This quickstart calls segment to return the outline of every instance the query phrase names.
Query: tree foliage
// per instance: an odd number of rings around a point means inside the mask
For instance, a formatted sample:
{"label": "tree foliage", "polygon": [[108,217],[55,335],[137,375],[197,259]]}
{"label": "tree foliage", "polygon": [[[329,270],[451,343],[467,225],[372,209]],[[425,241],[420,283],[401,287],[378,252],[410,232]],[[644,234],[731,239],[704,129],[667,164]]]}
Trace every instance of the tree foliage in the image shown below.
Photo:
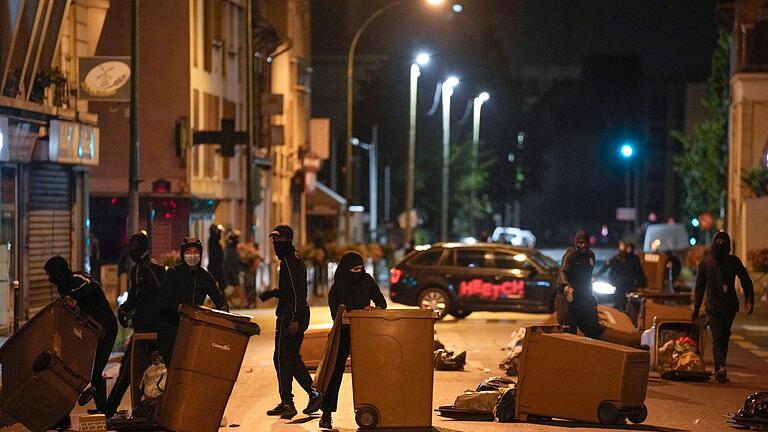
{"label": "tree foliage", "polygon": [[727,187],[727,124],[729,109],[729,41],[727,33],[721,32],[712,56],[706,94],[702,102],[708,113],[707,118],[695,126],[692,136],[688,137],[678,131],[674,131],[673,135],[682,145],[683,153],[675,158],[675,169],[682,180],[684,192],[683,210],[690,216],[706,211],[716,215],[724,216],[725,194]]}
{"label": "tree foliage", "polygon": [[[492,206],[489,196],[482,192],[487,188],[490,170],[495,162],[487,152],[480,151],[478,155],[477,169],[473,170],[472,155],[473,144],[471,139],[452,144],[450,159],[450,195],[449,202],[453,237],[458,238],[475,235],[471,226],[471,216],[478,220],[492,213]],[[469,198],[474,190],[475,198],[474,202]],[[481,142],[479,148],[483,147]]]}

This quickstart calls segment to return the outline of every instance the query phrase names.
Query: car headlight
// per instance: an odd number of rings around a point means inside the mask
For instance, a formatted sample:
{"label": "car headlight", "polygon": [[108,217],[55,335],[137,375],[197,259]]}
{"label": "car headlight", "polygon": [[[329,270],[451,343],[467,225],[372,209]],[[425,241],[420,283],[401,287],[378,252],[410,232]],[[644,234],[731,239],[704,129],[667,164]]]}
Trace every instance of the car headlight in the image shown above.
{"label": "car headlight", "polygon": [[592,288],[594,293],[604,295],[610,295],[615,294],[616,290],[615,286],[607,282],[603,281],[597,281],[592,283]]}

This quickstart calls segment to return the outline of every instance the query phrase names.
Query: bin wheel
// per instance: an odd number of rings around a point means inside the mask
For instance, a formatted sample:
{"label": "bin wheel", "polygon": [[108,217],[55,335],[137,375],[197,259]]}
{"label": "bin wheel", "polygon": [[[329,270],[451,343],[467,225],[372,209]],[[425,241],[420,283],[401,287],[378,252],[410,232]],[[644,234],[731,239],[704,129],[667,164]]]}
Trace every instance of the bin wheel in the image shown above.
{"label": "bin wheel", "polygon": [[364,406],[356,411],[355,418],[356,423],[362,428],[366,429],[373,428],[377,426],[379,421],[378,416],[376,409],[371,406]]}
{"label": "bin wheel", "polygon": [[53,362],[53,355],[48,351],[44,351],[37,356],[33,362],[32,366],[33,372],[37,373],[51,366]]}
{"label": "bin wheel", "polygon": [[617,407],[612,403],[608,401],[603,401],[598,408],[597,416],[600,424],[614,424],[618,421],[619,417],[619,411]]}
{"label": "bin wheel", "polygon": [[643,423],[647,419],[648,413],[647,405],[643,405],[640,409],[636,410],[629,415],[628,418],[632,423],[637,424]]}

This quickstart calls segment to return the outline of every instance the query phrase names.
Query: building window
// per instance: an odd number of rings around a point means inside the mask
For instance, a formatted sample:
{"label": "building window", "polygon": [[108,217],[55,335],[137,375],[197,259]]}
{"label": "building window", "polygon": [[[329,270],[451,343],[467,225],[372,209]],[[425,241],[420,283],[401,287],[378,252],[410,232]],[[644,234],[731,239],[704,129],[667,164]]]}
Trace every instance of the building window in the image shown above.
{"label": "building window", "polygon": [[199,33],[198,12],[199,8],[198,0],[192,0],[191,17],[191,34],[192,56],[192,63],[194,67],[198,67],[198,57],[199,43],[198,39]]}
{"label": "building window", "polygon": [[[205,130],[215,131],[220,129],[220,120],[219,97],[211,94],[204,93],[204,114],[206,121],[204,126]],[[210,178],[215,178],[217,173],[216,166],[217,152],[218,145],[203,145],[204,151],[204,163],[203,172],[205,177]]]}
{"label": "building window", "polygon": [[[193,96],[192,103],[193,107],[192,112],[192,130],[200,130],[200,121],[199,98],[199,92],[197,89],[193,89]],[[193,177],[200,177],[200,148],[197,146],[192,146],[192,155]]]}

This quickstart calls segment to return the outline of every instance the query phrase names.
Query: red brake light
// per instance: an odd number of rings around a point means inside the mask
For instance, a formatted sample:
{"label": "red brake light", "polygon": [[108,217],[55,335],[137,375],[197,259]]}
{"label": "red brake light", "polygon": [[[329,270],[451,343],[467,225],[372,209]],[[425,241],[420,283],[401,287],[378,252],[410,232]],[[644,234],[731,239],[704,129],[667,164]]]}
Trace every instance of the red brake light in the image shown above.
{"label": "red brake light", "polygon": [[393,284],[397,284],[400,280],[403,274],[403,271],[399,269],[395,268],[394,268],[390,270],[390,283]]}

